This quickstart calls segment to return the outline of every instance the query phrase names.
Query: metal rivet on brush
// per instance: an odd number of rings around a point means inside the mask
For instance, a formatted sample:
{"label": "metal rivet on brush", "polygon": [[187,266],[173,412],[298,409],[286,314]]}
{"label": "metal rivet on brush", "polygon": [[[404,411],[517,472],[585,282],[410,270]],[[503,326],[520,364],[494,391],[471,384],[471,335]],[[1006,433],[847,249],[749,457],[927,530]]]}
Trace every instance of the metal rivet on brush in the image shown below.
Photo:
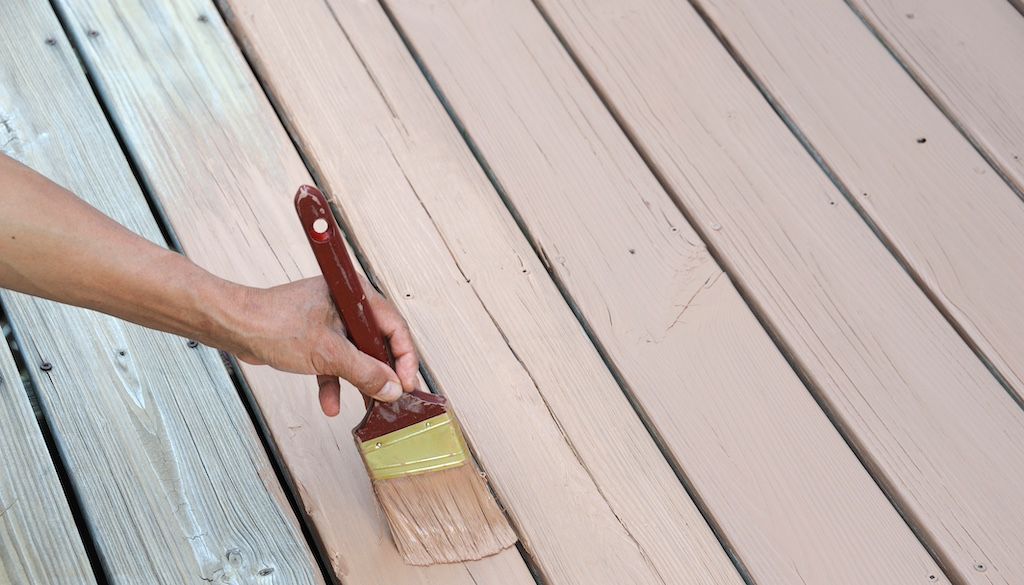
{"label": "metal rivet on brush", "polygon": [[45,361],[40,364],[40,369],[45,372],[48,372],[52,370],[52,364],[49,362],[45,362]]}

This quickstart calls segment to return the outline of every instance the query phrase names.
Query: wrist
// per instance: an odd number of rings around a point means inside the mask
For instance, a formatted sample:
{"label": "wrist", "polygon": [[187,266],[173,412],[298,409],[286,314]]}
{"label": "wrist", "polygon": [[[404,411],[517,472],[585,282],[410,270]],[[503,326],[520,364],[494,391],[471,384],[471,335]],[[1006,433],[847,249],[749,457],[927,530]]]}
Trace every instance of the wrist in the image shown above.
{"label": "wrist", "polygon": [[207,285],[198,290],[196,297],[198,319],[194,326],[196,339],[207,345],[235,354],[244,354],[249,352],[249,342],[255,334],[255,326],[259,323],[258,310],[260,289],[240,285],[213,276]]}

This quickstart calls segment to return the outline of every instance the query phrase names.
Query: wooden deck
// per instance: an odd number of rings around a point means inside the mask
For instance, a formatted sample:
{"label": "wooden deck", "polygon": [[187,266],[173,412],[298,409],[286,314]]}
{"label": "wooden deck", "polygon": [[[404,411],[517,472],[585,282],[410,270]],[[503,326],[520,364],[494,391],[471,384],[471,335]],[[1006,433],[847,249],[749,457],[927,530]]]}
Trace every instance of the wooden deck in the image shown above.
{"label": "wooden deck", "polygon": [[8,343],[0,347],[0,584],[128,584],[563,585],[1024,584],[1024,59],[1024,6],[1017,0],[357,0],[20,0],[0,5],[0,147],[142,235],[179,250],[222,277],[261,287],[319,274],[290,206],[297,185],[314,181],[331,196],[363,268],[409,320],[424,358],[423,377],[455,403],[472,448],[521,537],[522,547],[479,562],[417,569],[400,563],[348,432],[361,416],[361,400],[349,388],[338,420],[321,416],[308,378],[247,365],[225,368],[217,351],[96,314],[0,290]]}

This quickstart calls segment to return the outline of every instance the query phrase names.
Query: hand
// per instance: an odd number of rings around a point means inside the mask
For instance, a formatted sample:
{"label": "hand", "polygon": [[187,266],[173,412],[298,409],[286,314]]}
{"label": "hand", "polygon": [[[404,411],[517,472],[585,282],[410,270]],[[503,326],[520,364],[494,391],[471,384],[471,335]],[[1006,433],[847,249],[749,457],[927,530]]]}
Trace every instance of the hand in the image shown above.
{"label": "hand", "polygon": [[395,369],[358,350],[346,337],[345,330],[322,277],[314,277],[267,289],[248,289],[251,299],[246,303],[252,310],[249,317],[252,327],[239,342],[238,359],[256,365],[269,365],[280,370],[296,373],[317,375],[321,408],[327,416],[336,416],[340,410],[340,378],[347,380],[364,394],[380,401],[390,402],[419,387],[417,375],[419,361],[407,324],[393,304],[378,293],[367,280],[361,276],[362,285],[380,328],[387,339],[395,362]]}

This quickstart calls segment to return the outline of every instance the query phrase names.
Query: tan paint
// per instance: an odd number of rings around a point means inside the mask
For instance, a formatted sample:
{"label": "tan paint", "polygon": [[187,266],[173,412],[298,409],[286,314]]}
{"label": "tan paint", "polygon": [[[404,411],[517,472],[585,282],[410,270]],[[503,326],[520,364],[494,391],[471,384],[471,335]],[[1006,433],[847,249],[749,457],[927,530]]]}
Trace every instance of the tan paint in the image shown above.
{"label": "tan paint", "polygon": [[[1019,0],[850,0],[850,4],[864,17],[922,86],[1020,190],[1024,191],[1024,78],[1024,4]],[[1017,369],[1018,382],[1024,377],[1024,371]]]}
{"label": "tan paint", "polygon": [[712,16],[760,79],[825,158],[858,203],[915,272],[925,287],[1022,398],[1024,395],[1024,203],[919,88],[842,0],[809,4],[790,0],[757,1],[706,1]]}
{"label": "tan paint", "polygon": [[[215,350],[188,348],[184,339],[147,330],[106,316],[5,291],[0,293],[22,346],[52,432],[82,506],[89,529],[110,583],[188,583],[221,577],[234,585],[317,584],[323,581],[248,416]],[[18,114],[7,122],[19,139],[18,156],[30,166],[72,190],[121,223],[153,241],[161,241],[158,228],[59,22],[45,0],[0,3],[4,34],[0,36],[0,86],[5,106]],[[57,566],[74,558],[74,550],[55,552],[56,540],[33,551],[33,562]],[[36,367],[45,360],[53,366],[44,372]]]}
{"label": "tan paint", "polygon": [[[757,583],[928,583],[928,576],[941,574],[802,385],[687,222],[637,154],[530,1],[446,2],[391,0],[387,3],[534,238],[553,257],[552,267],[714,519],[736,555]],[[432,217],[448,224],[452,234],[469,232],[471,217],[440,197],[429,205]]]}
{"label": "tan paint", "polygon": [[611,1],[594,1],[584,6],[561,0],[541,0],[552,19],[640,145],[779,337],[878,479],[941,558],[952,578],[971,583],[1024,581],[1022,541],[1024,509],[1018,504],[1024,481],[1024,414],[833,186],[713,36],[689,5],[655,0],[636,0],[627,7]]}
{"label": "tan paint", "polygon": [[[237,30],[312,164],[335,196],[362,249],[382,277],[384,288],[410,319],[430,370],[450,397],[493,486],[520,529],[524,541],[548,583],[740,583],[738,575],[679,484],[462,141],[380,9],[373,3],[334,3],[331,8],[311,0],[283,8],[232,3]],[[433,213],[442,198],[466,210],[461,232]]]}

